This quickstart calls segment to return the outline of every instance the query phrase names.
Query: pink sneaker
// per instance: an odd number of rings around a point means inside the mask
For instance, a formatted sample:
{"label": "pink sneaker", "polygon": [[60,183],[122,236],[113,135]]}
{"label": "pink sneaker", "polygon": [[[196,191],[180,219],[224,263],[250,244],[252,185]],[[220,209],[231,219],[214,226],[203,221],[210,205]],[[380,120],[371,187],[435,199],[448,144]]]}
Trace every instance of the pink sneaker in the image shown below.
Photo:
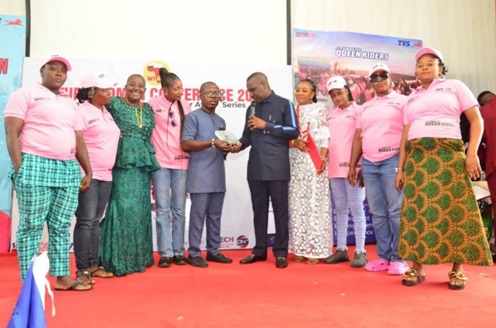
{"label": "pink sneaker", "polygon": [[384,271],[389,269],[389,262],[383,259],[377,259],[377,260],[370,262],[367,263],[364,268],[365,268],[366,271],[375,272]]}
{"label": "pink sneaker", "polygon": [[399,261],[393,261],[395,262],[391,262],[389,266],[388,273],[390,275],[403,275],[409,268],[409,267],[405,262]]}

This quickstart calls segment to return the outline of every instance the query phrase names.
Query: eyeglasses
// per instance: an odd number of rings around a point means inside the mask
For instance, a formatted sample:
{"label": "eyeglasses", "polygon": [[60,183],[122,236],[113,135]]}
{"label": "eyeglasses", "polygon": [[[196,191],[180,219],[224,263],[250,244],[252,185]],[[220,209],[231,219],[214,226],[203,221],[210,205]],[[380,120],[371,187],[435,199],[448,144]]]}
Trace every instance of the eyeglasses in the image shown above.
{"label": "eyeglasses", "polygon": [[389,78],[389,74],[386,72],[381,73],[376,75],[371,75],[370,78],[370,82],[374,83],[377,82],[379,77],[382,79],[380,80],[384,80]]}
{"label": "eyeglasses", "polygon": [[224,95],[220,92],[209,91],[201,93],[201,95],[205,94],[209,97],[221,97]]}

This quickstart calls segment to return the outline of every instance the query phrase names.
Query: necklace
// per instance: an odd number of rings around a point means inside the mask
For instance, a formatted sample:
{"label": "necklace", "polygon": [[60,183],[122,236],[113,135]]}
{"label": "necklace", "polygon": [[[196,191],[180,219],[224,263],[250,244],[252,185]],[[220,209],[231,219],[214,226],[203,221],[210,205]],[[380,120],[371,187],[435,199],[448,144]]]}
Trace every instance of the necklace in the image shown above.
{"label": "necklace", "polygon": [[130,103],[127,99],[128,98],[124,98],[124,101],[130,106],[134,108],[134,112],[138,127],[138,128],[142,129],[143,125],[143,102],[142,104],[141,100],[139,104],[140,116],[138,116],[138,107]]}

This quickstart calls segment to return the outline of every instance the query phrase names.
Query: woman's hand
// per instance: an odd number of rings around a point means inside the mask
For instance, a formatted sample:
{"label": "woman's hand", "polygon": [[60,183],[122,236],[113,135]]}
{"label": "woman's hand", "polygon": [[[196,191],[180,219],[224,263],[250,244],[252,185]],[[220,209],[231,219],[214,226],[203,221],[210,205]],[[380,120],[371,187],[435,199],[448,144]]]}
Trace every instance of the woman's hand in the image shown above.
{"label": "woman's hand", "polygon": [[474,180],[480,178],[482,171],[477,155],[467,155],[466,160],[466,171],[471,179]]}
{"label": "woman's hand", "polygon": [[316,174],[319,175],[325,171],[327,162],[326,160],[322,160],[321,167],[315,171],[318,173]]}
{"label": "woman's hand", "polygon": [[398,170],[400,171],[397,171],[395,179],[395,185],[397,190],[401,192],[403,190],[404,184],[404,173],[402,170]]}
{"label": "woman's hand", "polygon": [[308,152],[307,143],[307,141],[303,139],[297,139],[293,140],[293,146],[303,152]]}
{"label": "woman's hand", "polygon": [[357,179],[356,170],[354,167],[350,167],[349,169],[348,176],[348,181],[350,184],[350,185],[354,187],[356,183]]}
{"label": "woman's hand", "polygon": [[79,191],[82,192],[84,192],[89,189],[91,185],[91,181],[92,177],[88,175],[85,175],[83,178],[79,187]]}

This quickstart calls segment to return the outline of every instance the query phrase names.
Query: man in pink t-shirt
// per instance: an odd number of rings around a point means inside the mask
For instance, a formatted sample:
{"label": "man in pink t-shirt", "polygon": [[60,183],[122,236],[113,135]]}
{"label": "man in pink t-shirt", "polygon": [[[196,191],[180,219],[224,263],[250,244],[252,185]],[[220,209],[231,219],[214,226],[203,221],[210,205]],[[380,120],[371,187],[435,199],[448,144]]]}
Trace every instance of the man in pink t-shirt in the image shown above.
{"label": "man in pink t-shirt", "polygon": [[[67,79],[67,72],[71,70],[69,62],[63,57],[55,56],[45,61],[40,70],[42,83],[33,87],[23,87],[12,94],[5,108],[5,126],[7,137],[7,144],[13,167],[11,176],[18,201],[20,220],[17,232],[17,248],[22,281],[24,279],[32,258],[37,254],[44,225],[47,223],[49,238],[50,275],[56,277],[55,290],[68,290],[83,291],[91,289],[91,285],[85,285],[71,279],[69,263],[70,236],[69,231],[72,219],[78,203],[78,194],[87,190],[91,184],[92,172],[82,133],[76,129],[78,118],[74,101],[60,89]],[[86,175],[81,180],[80,163]]]}
{"label": "man in pink t-shirt", "polygon": [[398,244],[400,215],[402,203],[402,193],[397,190],[395,186],[396,171],[398,167],[399,148],[403,131],[403,107],[406,97],[392,90],[392,83],[389,69],[386,64],[378,63],[373,66],[369,73],[371,83],[377,97],[363,104],[361,113],[358,115],[357,126],[353,143],[348,179],[353,186],[356,182],[356,166],[361,155],[363,159],[361,168],[369,207],[371,212],[379,259],[368,263],[364,268],[368,271],[383,271],[387,270],[389,275],[402,275],[408,268],[407,264],[398,256]]}
{"label": "man in pink t-shirt", "polygon": [[183,83],[176,74],[168,72],[165,68],[161,68],[160,73],[163,95],[150,98],[149,103],[154,112],[156,125],[151,137],[151,141],[156,151],[156,158],[162,168],[152,173],[151,176],[157,211],[156,223],[157,231],[157,244],[160,257],[158,266],[164,268],[170,267],[172,262],[178,265],[183,265],[187,263],[184,254],[185,214],[186,192],[186,172],[188,168],[189,154],[183,151],[181,147],[181,136],[184,118],[191,110],[189,103],[181,100],[183,93]]}

